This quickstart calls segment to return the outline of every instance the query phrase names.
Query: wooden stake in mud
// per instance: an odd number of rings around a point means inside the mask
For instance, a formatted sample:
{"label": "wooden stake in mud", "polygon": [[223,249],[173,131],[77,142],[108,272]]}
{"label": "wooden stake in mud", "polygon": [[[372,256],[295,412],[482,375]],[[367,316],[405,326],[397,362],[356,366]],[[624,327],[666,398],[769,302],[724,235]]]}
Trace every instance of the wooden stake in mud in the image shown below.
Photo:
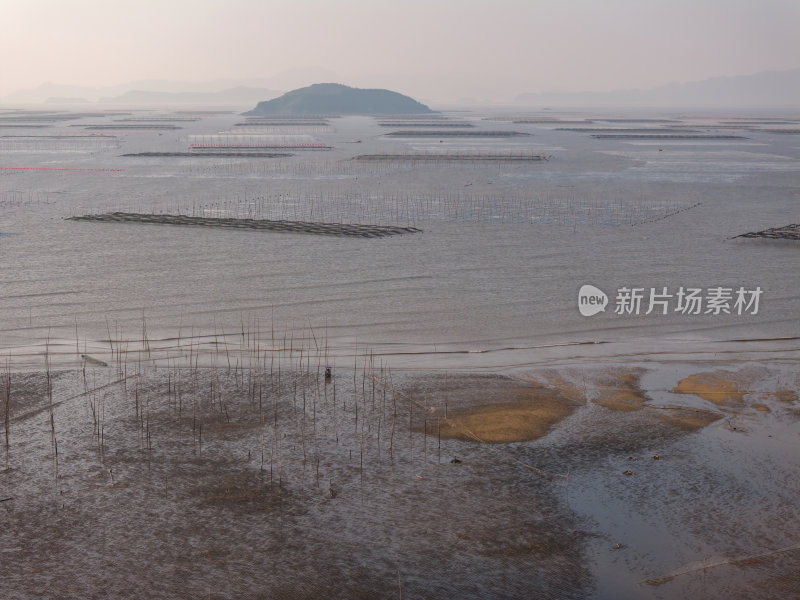
{"label": "wooden stake in mud", "polygon": [[50,425],[51,431],[51,444],[53,449],[53,453],[55,473],[55,479],[58,480],[58,449],[54,421],[54,409],[52,395],[52,379],[49,356],[49,332],[48,334],[46,344],[45,357],[48,403]]}
{"label": "wooden stake in mud", "polygon": [[9,363],[7,358],[5,384],[6,389],[4,409],[4,422],[5,438],[6,460],[6,468],[8,468],[9,460],[10,438],[10,408],[11,386],[11,376]]}
{"label": "wooden stake in mud", "polygon": [[427,394],[425,394],[424,399],[423,421],[424,425],[423,426],[424,431],[423,433],[424,455],[424,463],[423,470],[427,464],[427,412],[428,414],[427,405]]}
{"label": "wooden stake in mud", "polygon": [[438,458],[437,462],[441,464],[441,434],[440,421],[440,417],[437,416],[437,434],[438,448],[437,446],[438,454]]}
{"label": "wooden stake in mud", "polygon": [[112,360],[113,362],[114,353],[114,349],[113,344],[112,337],[110,333],[110,328],[108,320],[108,319],[107,315],[105,319],[106,320],[107,332],[111,353]]}
{"label": "wooden stake in mud", "polygon": [[392,388],[393,413],[392,418],[392,424],[390,438],[390,458],[393,458],[393,440],[395,429],[395,425],[397,414],[396,396]]}

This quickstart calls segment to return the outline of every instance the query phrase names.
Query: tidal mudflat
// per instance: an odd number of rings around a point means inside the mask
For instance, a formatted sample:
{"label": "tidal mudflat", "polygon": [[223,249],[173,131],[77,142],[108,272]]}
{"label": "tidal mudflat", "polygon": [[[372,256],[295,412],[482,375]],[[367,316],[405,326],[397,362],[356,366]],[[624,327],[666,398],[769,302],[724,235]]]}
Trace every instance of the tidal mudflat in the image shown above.
{"label": "tidal mudflat", "polygon": [[[766,120],[738,114],[736,139],[720,137],[732,115],[553,113],[440,115],[469,130],[522,132],[523,136],[452,135],[395,137],[373,117],[354,117],[261,124],[230,113],[136,115],[182,128],[112,127],[120,113],[43,115],[6,110],[0,123],[0,249],[5,263],[0,275],[0,542],[3,597],[98,597],[677,598],[784,598],[798,595],[798,399],[796,242],[736,235],[797,224],[798,137],[770,131]],[[74,221],[71,217],[118,212],[150,215],[156,220],[285,221],[420,229],[413,234],[373,238],[283,233],[246,229]],[[732,289],[727,311],[678,311],[679,290],[702,289],[706,300],[715,288]],[[606,310],[586,318],[578,311],[578,289],[588,282],[609,294]],[[616,310],[621,289],[642,288],[642,306]],[[737,289],[762,291],[758,307],[734,304]],[[191,148],[200,135],[228,146],[210,151]],[[703,140],[667,137],[681,127],[703,132]]]}
{"label": "tidal mudflat", "polygon": [[796,524],[798,379],[791,367],[752,363],[698,372],[691,364],[534,369],[515,377],[457,372],[426,375],[391,372],[374,361],[334,371],[329,379],[317,358],[296,354],[281,366],[262,355],[258,365],[228,367],[222,355],[219,367],[177,368],[138,363],[48,373],[6,373],[3,392],[8,399],[2,478],[3,589],[7,597],[57,596],[86,597],[156,595],[183,597],[524,597],[532,591],[544,597],[791,597],[798,589]]}

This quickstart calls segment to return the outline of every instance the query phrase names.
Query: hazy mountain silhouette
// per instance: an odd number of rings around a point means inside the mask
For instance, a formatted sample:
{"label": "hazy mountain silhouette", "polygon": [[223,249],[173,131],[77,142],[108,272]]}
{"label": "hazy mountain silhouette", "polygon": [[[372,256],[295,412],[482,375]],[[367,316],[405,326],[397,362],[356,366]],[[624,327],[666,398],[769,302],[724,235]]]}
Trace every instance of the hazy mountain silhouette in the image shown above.
{"label": "hazy mountain silhouette", "polygon": [[[280,91],[297,87],[309,81],[328,79],[327,71],[310,68],[286,71],[266,78],[252,79],[219,79],[197,82],[187,82],[153,79],[146,79],[105,87],[92,87],[45,83],[36,87],[16,91],[1,99],[4,103],[27,104],[50,102],[54,103],[105,102],[124,104],[175,104],[252,105],[277,96]],[[609,92],[590,92],[563,93],[553,92],[527,93],[517,96],[514,103],[533,106],[617,106],[778,107],[797,108],[800,104],[800,68],[782,71],[767,71],[745,76],[719,77],[685,83],[673,83],[646,90],[620,90]],[[308,98],[303,100],[287,96],[285,109],[300,110],[304,102],[312,102],[312,96],[321,92],[319,87],[294,89],[290,94],[301,93]],[[344,101],[347,89],[353,92],[395,94],[387,90],[360,90],[334,84],[315,84],[332,86],[324,102],[333,102],[335,93],[340,93]],[[390,112],[419,112],[428,107],[420,104],[415,111],[412,104],[403,105],[402,110],[389,110],[388,98],[384,108]],[[376,109],[369,111],[368,106],[355,111],[381,113]],[[345,108],[331,112],[345,114]],[[359,99],[354,105],[360,107],[363,100]],[[409,97],[396,95],[413,103]],[[339,78],[334,74],[330,74],[330,79]]]}
{"label": "hazy mountain silhouette", "polygon": [[767,71],[751,75],[731,77],[718,77],[687,83],[673,83],[646,90],[624,90],[609,92],[549,93],[531,93],[518,96],[515,102],[519,104],[534,105],[609,106],[648,106],[745,107],[800,107],[800,68],[784,71]]}
{"label": "hazy mountain silhouette", "polygon": [[334,83],[319,83],[291,91],[275,99],[259,102],[255,109],[244,114],[253,116],[266,115],[313,115],[374,114],[417,114],[434,112],[427,106],[407,96],[386,89],[360,89]]}
{"label": "hazy mountain silhouette", "polygon": [[154,104],[158,105],[173,104],[185,105],[189,104],[196,105],[250,105],[261,100],[266,97],[274,97],[280,94],[278,91],[241,86],[217,92],[164,92],[137,90],[128,91],[118,96],[107,98],[101,98],[99,102],[105,104],[142,105]]}
{"label": "hazy mountain silhouette", "polygon": [[216,104],[251,105],[259,101],[279,95],[285,88],[268,85],[260,80],[246,80],[220,79],[202,82],[184,82],[164,80],[146,79],[105,87],[92,87],[45,83],[39,86],[14,92],[2,99],[6,103],[34,104],[65,99],[76,101],[103,102],[133,104],[140,102],[147,104],[161,103],[170,104],[184,103],[193,104]]}

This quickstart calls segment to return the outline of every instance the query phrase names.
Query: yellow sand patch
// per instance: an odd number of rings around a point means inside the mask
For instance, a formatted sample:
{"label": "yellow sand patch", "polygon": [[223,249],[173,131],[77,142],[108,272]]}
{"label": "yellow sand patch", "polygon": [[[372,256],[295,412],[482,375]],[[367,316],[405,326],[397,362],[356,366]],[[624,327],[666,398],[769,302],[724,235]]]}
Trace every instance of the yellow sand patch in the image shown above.
{"label": "yellow sand patch", "polygon": [[491,387],[495,391],[504,390],[504,395],[508,400],[472,403],[467,407],[450,408],[446,419],[440,411],[436,411],[436,416],[429,415],[426,423],[415,423],[414,427],[416,431],[426,431],[429,436],[494,443],[522,442],[538,438],[546,434],[552,426],[571,413],[575,408],[575,404],[563,398],[558,391],[546,388],[504,383],[487,381],[486,397],[492,396]]}
{"label": "yellow sand patch", "polygon": [[786,389],[778,392],[774,395],[781,401],[786,402],[794,402],[798,400],[798,396],[796,391],[790,389]]}
{"label": "yellow sand patch", "polygon": [[753,404],[753,407],[758,411],[766,412],[770,412],[770,408],[765,405],[761,404]]}
{"label": "yellow sand patch", "polygon": [[668,576],[654,579],[650,579],[646,581],[647,584],[653,586],[657,586],[670,581],[674,579],[674,576]]}
{"label": "yellow sand patch", "polygon": [[411,390],[409,396],[421,410],[415,408],[412,429],[432,437],[450,438],[491,443],[505,443],[531,440],[543,436],[557,423],[570,414],[581,404],[563,396],[560,390],[507,377],[466,375],[458,377],[432,379],[424,388]]}
{"label": "yellow sand patch", "polygon": [[664,422],[687,431],[696,431],[721,418],[721,415],[707,410],[682,408],[658,411],[658,418]]}
{"label": "yellow sand patch", "polygon": [[442,419],[438,422],[429,420],[427,426],[428,435],[439,435],[443,438],[452,438],[493,443],[506,443],[536,439],[546,434],[552,426],[571,413],[574,408],[566,403],[551,399],[542,399],[511,402],[479,407],[467,410],[450,411],[447,419]]}
{"label": "yellow sand patch", "polygon": [[611,373],[602,390],[599,398],[594,399],[594,402],[599,405],[613,410],[628,411],[638,410],[642,408],[647,399],[646,395],[640,388],[638,384],[638,374],[632,373]]}
{"label": "yellow sand patch", "polygon": [[699,373],[687,377],[680,381],[672,391],[676,393],[692,394],[718,405],[722,405],[741,402],[748,390],[742,390],[736,382],[718,373]]}

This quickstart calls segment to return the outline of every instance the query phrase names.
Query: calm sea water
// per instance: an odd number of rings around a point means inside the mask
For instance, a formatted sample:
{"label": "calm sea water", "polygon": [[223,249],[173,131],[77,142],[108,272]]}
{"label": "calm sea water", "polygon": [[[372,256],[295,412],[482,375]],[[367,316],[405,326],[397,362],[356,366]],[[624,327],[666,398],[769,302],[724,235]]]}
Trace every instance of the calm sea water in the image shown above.
{"label": "calm sea water", "polygon": [[[515,130],[532,135],[512,138],[388,138],[376,119],[366,117],[332,118],[330,128],[314,128],[311,137],[332,146],[332,150],[300,151],[286,159],[149,157],[123,157],[126,153],[187,150],[188,136],[233,131],[242,118],[232,113],[178,123],[180,130],[111,132],[115,139],[45,141],[3,138],[0,165],[0,355],[21,366],[40,367],[45,344],[67,365],[81,352],[104,353],[110,339],[142,340],[143,323],[150,342],[191,335],[237,345],[244,331],[271,347],[293,337],[308,345],[326,343],[330,355],[350,356],[355,348],[374,351],[396,368],[498,368],[588,356],[792,352],[798,340],[756,341],[800,336],[800,311],[797,243],[730,239],[737,234],[800,222],[800,135],[736,129],[742,140],[610,140],[558,129],[558,124],[514,124],[471,113],[454,116],[485,130]],[[413,224],[424,233],[379,239],[358,239],[203,228],[75,222],[66,217],[109,210]],[[762,289],[758,314],[683,314],[673,309],[680,288]],[[368,162],[350,160],[361,153],[541,153],[551,159],[523,164]],[[0,128],[0,135],[89,135],[83,125],[115,123],[111,114],[29,130]],[[610,296],[604,312],[588,318],[578,312],[578,289],[589,282]],[[621,287],[644,289],[640,314],[615,314],[615,297]],[[666,115],[703,131],[733,115]],[[671,294],[669,314],[645,314],[651,288]],[[307,134],[301,127],[282,131],[280,135]],[[596,113],[580,113],[568,119],[598,118]],[[597,121],[590,126],[622,127]]]}

